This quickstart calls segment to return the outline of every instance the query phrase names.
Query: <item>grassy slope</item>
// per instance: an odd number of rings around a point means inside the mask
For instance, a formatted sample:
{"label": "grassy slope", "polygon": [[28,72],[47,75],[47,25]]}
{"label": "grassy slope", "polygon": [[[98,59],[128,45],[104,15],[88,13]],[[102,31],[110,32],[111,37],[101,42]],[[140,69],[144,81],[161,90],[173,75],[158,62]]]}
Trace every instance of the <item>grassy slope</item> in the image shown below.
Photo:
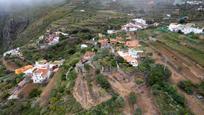
{"label": "grassy slope", "polygon": [[57,8],[46,9],[42,10],[44,9],[38,10],[40,11],[37,10],[36,12],[41,12],[41,10],[44,11],[39,15],[38,15],[39,17],[35,19],[34,18],[34,22],[32,22],[24,32],[19,35],[16,41],[14,41],[15,45],[18,46],[24,45],[26,43],[33,39],[36,39],[37,38],[46,31],[46,28],[53,22],[63,17],[67,13],[71,10],[72,10],[72,7],[68,7],[68,5],[62,5],[64,6],[60,6]]}
{"label": "grassy slope", "polygon": [[[138,36],[143,39],[150,37],[148,36],[153,36],[159,40],[172,49],[188,57],[193,60],[197,63],[201,65],[202,66],[204,66],[204,48],[203,44],[204,42],[203,40],[195,39],[192,38],[188,35],[182,35],[177,33],[167,32],[157,31],[160,29],[147,29],[149,30],[145,30],[138,33]],[[187,45],[182,45],[185,44]]]}
{"label": "grassy slope", "polygon": [[[87,38],[83,37],[89,34],[94,37],[98,32],[104,32],[108,29],[115,28],[119,28],[123,24],[127,22],[128,17],[127,19],[126,15],[113,12],[104,12],[100,10],[96,9],[92,7],[78,6],[71,6],[66,4],[56,8],[48,9],[39,15],[36,15],[39,17],[32,19],[34,20],[25,31],[23,34],[19,35],[17,40],[15,42],[16,46],[20,46],[25,45],[23,48],[24,52],[28,52],[25,55],[26,59],[28,59],[33,62],[38,59],[49,58],[50,60],[54,60],[60,58],[65,58],[65,63],[64,67],[65,71],[63,75],[69,67],[77,62],[79,58],[80,50],[78,47],[81,41]],[[41,109],[37,107],[32,109],[31,110],[30,105],[34,99],[27,99],[31,101],[24,100],[27,104],[26,106],[22,105],[25,103],[15,103],[10,107],[14,108],[13,110],[7,109],[1,110],[7,113],[11,113],[16,111],[22,113],[36,114],[43,111],[48,114],[51,112],[56,114],[61,112],[70,113],[76,113],[81,110],[80,105],[77,104],[75,100],[70,93],[71,89],[68,87],[65,88],[64,85],[67,86],[72,82],[74,83],[74,79],[70,80],[67,80],[59,83],[59,88],[56,87],[57,91],[57,95],[54,95],[52,99],[48,101],[52,103],[46,108]],[[62,41],[57,45],[45,51],[39,51],[36,49],[27,47],[29,46],[28,42],[33,44],[38,37],[38,36],[44,33],[47,28],[56,29],[62,29],[76,36],[79,41],[74,43],[70,45],[71,41],[70,42],[68,38]],[[85,9],[87,12],[80,12],[80,9]],[[17,107],[17,104],[21,109],[20,111]],[[67,100],[64,100],[63,96],[65,96]],[[57,106],[60,102],[62,106]],[[70,104],[75,104],[71,107]],[[60,91],[63,89],[65,91]]]}

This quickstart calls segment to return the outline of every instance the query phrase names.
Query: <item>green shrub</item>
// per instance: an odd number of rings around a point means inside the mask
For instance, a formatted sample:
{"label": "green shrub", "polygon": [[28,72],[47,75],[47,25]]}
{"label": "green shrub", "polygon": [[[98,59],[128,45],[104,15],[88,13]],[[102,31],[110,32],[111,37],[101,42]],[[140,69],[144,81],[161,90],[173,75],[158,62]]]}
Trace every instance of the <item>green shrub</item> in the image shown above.
{"label": "green shrub", "polygon": [[31,93],[29,95],[30,98],[38,97],[41,93],[41,90],[40,90],[36,88],[37,89],[33,89]]}
{"label": "green shrub", "polygon": [[141,79],[136,79],[135,82],[137,85],[143,84],[144,82],[144,80],[140,78]]}
{"label": "green shrub", "polygon": [[142,115],[142,111],[141,108],[136,108],[135,112],[134,110],[134,115]]}
{"label": "green shrub", "polygon": [[168,94],[175,102],[183,107],[185,106],[185,99],[182,95],[178,94],[177,90],[176,92],[176,87],[174,87],[167,83],[164,82],[160,84],[160,87],[161,91],[168,93]]}
{"label": "green shrub", "polygon": [[64,81],[66,80],[66,74],[62,74],[61,76],[61,80]]}
{"label": "green shrub", "polygon": [[151,84],[151,86],[155,84],[159,84],[163,82],[163,81],[167,81],[168,79],[171,75],[171,72],[167,69],[169,68],[166,68],[162,65],[157,64],[155,65],[152,67],[151,66],[151,70],[148,76],[148,77],[147,81],[150,86]]}
{"label": "green shrub", "polygon": [[100,84],[101,87],[105,89],[109,89],[111,87],[108,81],[107,80],[104,75],[100,74],[96,76],[96,80],[98,84]]}
{"label": "green shrub", "polygon": [[154,60],[153,60],[149,58],[144,58],[146,59],[143,59],[141,63],[140,63],[138,67],[140,71],[145,72],[146,71],[150,71],[151,69],[151,65],[154,64]]}
{"label": "green shrub", "polygon": [[187,80],[189,81],[181,81],[178,83],[178,87],[184,91],[188,94],[193,94],[193,83],[192,85],[191,81]]}
{"label": "green shrub", "polygon": [[137,97],[135,93],[136,92],[131,92],[128,96],[129,103],[130,102],[133,106],[137,101]]}
{"label": "green shrub", "polygon": [[123,98],[124,97],[118,97],[115,101],[115,106],[119,107],[120,108],[124,107],[125,106],[125,102]]}

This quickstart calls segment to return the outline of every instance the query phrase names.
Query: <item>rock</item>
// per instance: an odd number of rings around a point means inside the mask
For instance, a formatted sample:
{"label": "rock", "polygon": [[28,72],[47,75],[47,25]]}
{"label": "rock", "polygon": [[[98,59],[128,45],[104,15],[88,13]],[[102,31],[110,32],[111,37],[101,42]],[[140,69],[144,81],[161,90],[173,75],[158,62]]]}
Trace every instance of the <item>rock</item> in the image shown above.
{"label": "rock", "polygon": [[17,35],[25,30],[26,27],[28,26],[29,22],[28,18],[22,17],[18,17],[16,18],[12,18],[7,21],[6,22],[2,31],[3,31],[2,34],[2,39],[4,43],[3,45],[4,49],[6,47],[7,49],[8,45],[10,47],[9,45],[11,45],[11,42],[15,40]]}
{"label": "rock", "polygon": [[11,48],[12,46],[12,42],[16,39],[17,35],[25,30],[29,23],[29,19],[26,17],[15,17],[15,18],[7,16],[8,15],[0,15],[0,23],[5,23],[0,25],[1,26],[2,26],[0,30],[0,39],[1,37],[0,42],[3,44],[0,47],[5,50],[6,49]]}

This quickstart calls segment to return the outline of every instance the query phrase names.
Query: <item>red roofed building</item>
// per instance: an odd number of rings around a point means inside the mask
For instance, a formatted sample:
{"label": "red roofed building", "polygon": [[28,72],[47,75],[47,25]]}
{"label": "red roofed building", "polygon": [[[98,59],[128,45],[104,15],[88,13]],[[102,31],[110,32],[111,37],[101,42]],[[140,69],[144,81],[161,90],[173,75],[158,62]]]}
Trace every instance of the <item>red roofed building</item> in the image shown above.
{"label": "red roofed building", "polygon": [[126,41],[125,45],[130,48],[134,48],[139,46],[139,41],[137,40],[133,40],[129,41]]}
{"label": "red roofed building", "polygon": [[118,54],[125,60],[130,64],[135,67],[139,66],[138,65],[138,61],[127,53],[127,52],[118,51]]}
{"label": "red roofed building", "polygon": [[33,83],[41,83],[45,81],[46,80],[48,80],[52,73],[53,72],[48,69],[50,68],[44,67],[42,68],[37,68],[33,70],[33,74],[32,77]]}
{"label": "red roofed building", "polygon": [[82,62],[83,63],[89,60],[94,57],[95,53],[96,52],[87,51],[84,55],[81,60]]}
{"label": "red roofed building", "polygon": [[103,38],[105,39],[100,39],[98,42],[100,43],[101,47],[106,47],[110,44],[109,43],[108,39],[107,39]]}

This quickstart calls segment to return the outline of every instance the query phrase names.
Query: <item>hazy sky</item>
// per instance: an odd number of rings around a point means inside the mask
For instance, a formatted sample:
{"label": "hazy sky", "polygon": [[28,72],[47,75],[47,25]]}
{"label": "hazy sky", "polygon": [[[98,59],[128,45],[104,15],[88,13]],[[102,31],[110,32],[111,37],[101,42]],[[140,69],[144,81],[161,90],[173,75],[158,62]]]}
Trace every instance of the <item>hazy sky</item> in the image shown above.
{"label": "hazy sky", "polygon": [[41,4],[39,5],[47,4],[51,4],[64,1],[65,0],[0,0],[0,9],[9,9],[9,10],[13,8],[14,7],[18,7],[33,6],[37,5]]}
{"label": "hazy sky", "polygon": [[59,2],[63,0],[0,0],[0,4],[3,5],[11,5],[24,4],[28,4],[29,5],[39,3],[49,3],[52,2],[52,3],[56,2],[54,3]]}

